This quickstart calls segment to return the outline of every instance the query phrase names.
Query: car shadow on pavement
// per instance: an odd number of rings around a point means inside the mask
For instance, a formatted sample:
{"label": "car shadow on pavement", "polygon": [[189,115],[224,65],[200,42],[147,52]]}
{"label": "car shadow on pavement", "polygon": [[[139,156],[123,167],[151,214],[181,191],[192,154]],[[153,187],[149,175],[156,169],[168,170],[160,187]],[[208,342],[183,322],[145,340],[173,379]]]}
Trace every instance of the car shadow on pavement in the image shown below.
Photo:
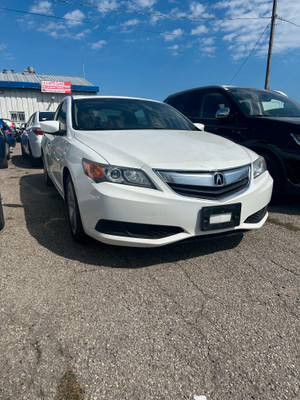
{"label": "car shadow on pavement", "polygon": [[172,245],[155,248],[134,248],[106,245],[92,239],[87,244],[79,244],[73,241],[71,235],[67,218],[67,214],[64,202],[54,187],[46,187],[42,174],[28,174],[20,178],[20,192],[21,202],[24,209],[27,228],[29,232],[37,241],[41,245],[56,254],[60,256],[87,264],[115,268],[139,268],[162,263],[174,262],[184,259],[189,259],[237,247],[243,237],[242,233],[236,235],[209,240],[201,240],[190,243],[184,243],[180,242]]}
{"label": "car shadow on pavement", "polygon": [[24,159],[21,155],[17,155],[11,154],[11,161],[13,165],[19,168],[34,169],[38,169],[35,167],[33,167],[29,158]]}
{"label": "car shadow on pavement", "polygon": [[268,208],[269,208],[269,211],[276,213],[292,215],[300,215],[300,195],[288,195],[290,196],[286,196],[275,204],[270,204]]}

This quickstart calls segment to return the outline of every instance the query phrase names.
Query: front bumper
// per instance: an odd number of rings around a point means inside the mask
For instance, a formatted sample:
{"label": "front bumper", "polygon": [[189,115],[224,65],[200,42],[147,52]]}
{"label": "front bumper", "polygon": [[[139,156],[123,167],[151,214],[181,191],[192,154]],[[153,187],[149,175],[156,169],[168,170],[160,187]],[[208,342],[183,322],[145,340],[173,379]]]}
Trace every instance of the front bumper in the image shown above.
{"label": "front bumper", "polygon": [[[225,233],[233,231],[259,229],[265,222],[268,215],[265,208],[271,199],[273,181],[267,171],[259,177],[242,193],[223,200],[207,200],[184,197],[170,191],[163,191],[109,183],[95,183],[84,175],[77,181],[76,190],[80,212],[84,229],[87,234],[95,239],[108,244],[139,247],[156,247],[195,237]],[[203,229],[203,214],[202,209],[205,207],[207,213],[207,207],[221,207],[220,211],[224,209],[224,220],[219,215],[215,216],[220,219],[214,227],[213,223],[208,229]],[[240,204],[240,212],[238,221],[233,224],[227,223],[232,205]]]}

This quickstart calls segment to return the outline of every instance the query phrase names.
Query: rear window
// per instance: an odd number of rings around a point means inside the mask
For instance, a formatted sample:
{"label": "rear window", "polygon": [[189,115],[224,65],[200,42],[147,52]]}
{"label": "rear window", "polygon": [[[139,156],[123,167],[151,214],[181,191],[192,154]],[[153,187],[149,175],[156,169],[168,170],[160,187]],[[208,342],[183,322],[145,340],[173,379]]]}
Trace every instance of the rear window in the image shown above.
{"label": "rear window", "polygon": [[55,119],[54,118],[55,113],[53,112],[39,112],[39,121],[51,120]]}

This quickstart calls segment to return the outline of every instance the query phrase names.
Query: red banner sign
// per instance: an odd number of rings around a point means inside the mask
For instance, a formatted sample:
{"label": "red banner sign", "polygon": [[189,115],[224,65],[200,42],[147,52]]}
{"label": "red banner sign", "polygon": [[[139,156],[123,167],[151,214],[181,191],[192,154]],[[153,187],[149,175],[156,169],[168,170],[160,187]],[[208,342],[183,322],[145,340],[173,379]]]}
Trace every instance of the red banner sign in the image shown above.
{"label": "red banner sign", "polygon": [[64,82],[46,81],[42,81],[41,84],[41,92],[61,93],[71,93],[71,83],[69,82]]}

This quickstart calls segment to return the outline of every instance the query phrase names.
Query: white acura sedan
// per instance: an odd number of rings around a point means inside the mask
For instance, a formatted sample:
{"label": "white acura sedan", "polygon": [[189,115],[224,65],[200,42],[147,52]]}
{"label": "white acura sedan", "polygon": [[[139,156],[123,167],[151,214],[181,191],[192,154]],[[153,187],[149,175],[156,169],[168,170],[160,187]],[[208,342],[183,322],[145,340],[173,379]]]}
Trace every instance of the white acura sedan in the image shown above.
{"label": "white acura sedan", "polygon": [[57,110],[53,121],[40,122],[43,131],[42,148],[46,184],[54,184],[66,203],[72,235],[76,241],[83,242],[88,235],[104,243],[127,246],[146,247],[160,246],[195,237],[239,231],[259,229],[267,219],[267,206],[271,197],[273,181],[267,170],[264,159],[250,150],[221,137],[202,131],[172,107],[160,102],[134,98],[94,96],[69,96],[62,101]]}

